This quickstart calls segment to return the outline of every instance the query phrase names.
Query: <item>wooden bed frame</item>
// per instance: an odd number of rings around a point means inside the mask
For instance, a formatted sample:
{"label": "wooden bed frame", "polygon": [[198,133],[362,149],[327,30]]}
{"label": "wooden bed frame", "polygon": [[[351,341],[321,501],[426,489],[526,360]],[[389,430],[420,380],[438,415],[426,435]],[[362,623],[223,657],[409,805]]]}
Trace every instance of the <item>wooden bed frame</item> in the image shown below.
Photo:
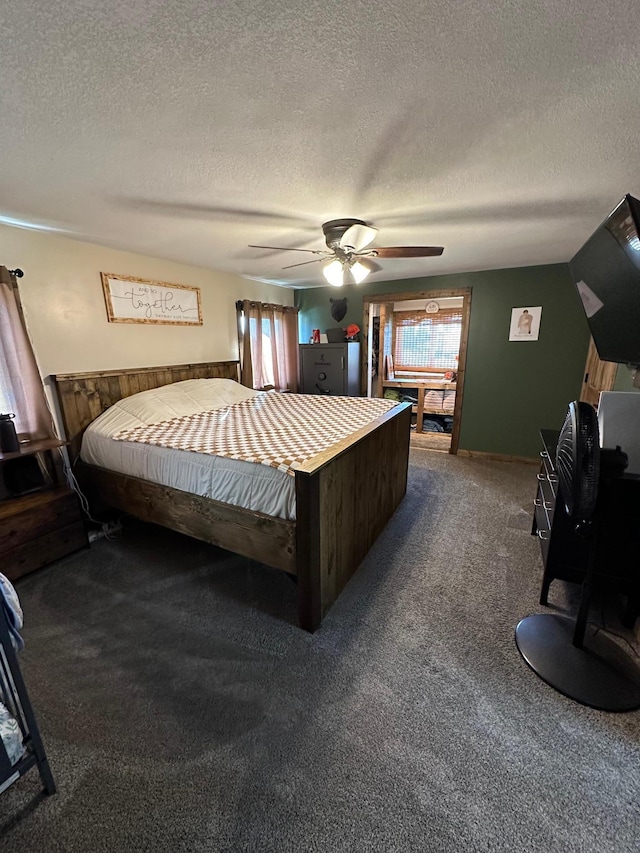
{"label": "wooden bed frame", "polygon": [[[411,412],[411,405],[403,403],[328,450],[318,454],[295,473],[296,521],[287,521],[79,462],[73,468],[89,500],[97,500],[145,521],[159,524],[297,576],[298,620],[301,628],[313,632],[374,543],[406,492]],[[53,375],[72,462],[77,459],[84,430],[101,413],[117,401],[138,392],[191,378],[240,378],[237,360],[161,367]]]}

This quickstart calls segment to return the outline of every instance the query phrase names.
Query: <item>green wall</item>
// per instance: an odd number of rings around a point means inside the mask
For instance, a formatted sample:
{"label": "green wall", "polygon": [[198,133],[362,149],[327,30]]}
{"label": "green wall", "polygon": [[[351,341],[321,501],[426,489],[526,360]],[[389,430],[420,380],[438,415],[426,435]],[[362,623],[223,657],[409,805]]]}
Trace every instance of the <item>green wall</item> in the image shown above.
{"label": "green wall", "polygon": [[[589,338],[587,322],[566,264],[558,264],[386,282],[372,282],[340,288],[325,287],[296,290],[296,304],[299,308],[300,342],[308,342],[312,328],[345,327],[351,322],[363,327],[363,295],[470,287],[472,291],[470,323],[460,438],[460,449],[519,456],[536,457],[540,449],[539,428],[560,428],[569,402],[579,397]],[[539,339],[535,342],[508,342],[512,307],[543,306]],[[347,313],[339,325],[331,318],[329,298],[347,296]]]}

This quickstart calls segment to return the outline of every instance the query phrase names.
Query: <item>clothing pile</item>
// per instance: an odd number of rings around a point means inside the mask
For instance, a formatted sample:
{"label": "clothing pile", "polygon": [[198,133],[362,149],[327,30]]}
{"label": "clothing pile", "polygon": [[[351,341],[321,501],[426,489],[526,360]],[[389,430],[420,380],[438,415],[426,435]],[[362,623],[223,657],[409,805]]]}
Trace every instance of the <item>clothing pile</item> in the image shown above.
{"label": "clothing pile", "polygon": [[[16,764],[24,754],[25,750],[22,732],[18,723],[4,703],[11,692],[5,681],[4,670],[0,675],[0,698],[5,701],[0,701],[0,738],[11,764]],[[20,634],[20,630],[23,625],[23,614],[17,594],[12,584],[4,575],[0,573],[0,608],[9,630],[9,635],[13,646],[16,651],[21,651],[24,647],[24,642]]]}

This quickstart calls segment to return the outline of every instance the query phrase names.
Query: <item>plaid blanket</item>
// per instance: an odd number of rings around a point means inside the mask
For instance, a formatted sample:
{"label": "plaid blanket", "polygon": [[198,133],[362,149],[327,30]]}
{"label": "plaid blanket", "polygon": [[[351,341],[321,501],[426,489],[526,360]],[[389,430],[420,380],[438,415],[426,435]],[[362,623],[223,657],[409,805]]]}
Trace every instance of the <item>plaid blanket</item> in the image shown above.
{"label": "plaid blanket", "polygon": [[397,403],[385,399],[343,397],[261,392],[256,397],[222,408],[172,419],[158,424],[123,430],[112,436],[115,440],[137,442],[237,459],[274,467],[293,476],[295,468],[390,410]]}

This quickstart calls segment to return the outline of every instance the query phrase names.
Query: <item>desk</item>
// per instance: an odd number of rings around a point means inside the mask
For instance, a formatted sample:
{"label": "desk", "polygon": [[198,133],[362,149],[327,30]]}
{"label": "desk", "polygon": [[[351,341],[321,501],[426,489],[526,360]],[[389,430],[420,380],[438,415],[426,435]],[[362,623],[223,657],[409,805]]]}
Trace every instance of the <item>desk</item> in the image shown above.
{"label": "desk", "polygon": [[[423,416],[425,413],[425,393],[432,390],[447,391],[456,391],[457,386],[456,382],[452,382],[441,380],[420,381],[412,378],[402,379],[396,378],[392,380],[383,380],[382,384],[383,388],[387,388],[404,389],[405,392],[417,390],[417,404],[413,408],[417,415],[416,428],[417,433],[423,433]],[[427,408],[426,413],[431,413],[451,416],[452,418],[454,413],[453,408],[449,409],[439,408],[431,406]]]}

